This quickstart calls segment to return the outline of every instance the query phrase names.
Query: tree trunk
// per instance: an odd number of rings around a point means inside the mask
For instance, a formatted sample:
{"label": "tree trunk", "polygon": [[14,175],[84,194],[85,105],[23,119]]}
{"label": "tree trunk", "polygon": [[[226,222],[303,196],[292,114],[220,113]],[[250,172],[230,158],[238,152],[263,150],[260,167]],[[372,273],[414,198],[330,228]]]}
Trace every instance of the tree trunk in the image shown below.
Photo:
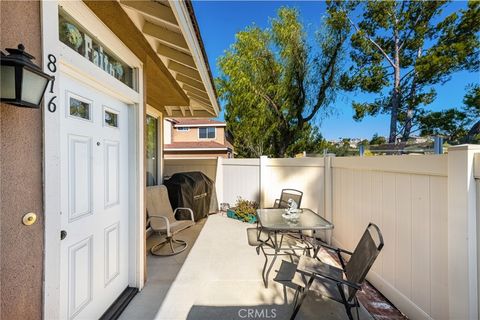
{"label": "tree trunk", "polygon": [[394,85],[392,98],[391,103],[391,111],[390,128],[389,143],[396,143],[397,132],[398,112],[400,105],[400,64],[399,47],[399,43],[398,30],[395,24],[394,31],[394,39],[395,43],[394,50],[395,50],[394,55]]}
{"label": "tree trunk", "polygon": [[[416,95],[417,83],[417,75],[415,71],[414,73],[411,88],[409,96],[410,97],[409,101],[410,101],[407,112],[406,117],[406,121],[404,130],[402,138],[402,140],[406,142],[409,139],[413,125],[413,121],[415,104]],[[417,55],[417,59],[421,57],[422,53],[422,48],[421,46],[418,50]]]}

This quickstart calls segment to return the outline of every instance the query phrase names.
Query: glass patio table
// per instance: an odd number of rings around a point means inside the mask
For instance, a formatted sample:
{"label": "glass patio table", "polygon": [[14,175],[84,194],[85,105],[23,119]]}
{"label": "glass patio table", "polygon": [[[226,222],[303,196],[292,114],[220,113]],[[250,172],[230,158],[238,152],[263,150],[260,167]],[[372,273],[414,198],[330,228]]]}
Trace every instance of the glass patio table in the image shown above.
{"label": "glass patio table", "polygon": [[[279,255],[287,255],[296,254],[294,250],[301,250],[310,252],[310,249],[314,249],[313,245],[303,236],[303,231],[313,231],[330,230],[334,228],[333,224],[310,209],[306,208],[302,208],[296,219],[292,220],[287,218],[286,209],[281,208],[279,209],[257,209],[257,215],[258,221],[261,226],[257,235],[258,239],[260,243],[257,248],[257,254],[261,249],[265,257],[265,263],[263,269],[262,275],[265,286],[268,288],[268,276],[276,260]],[[284,234],[297,234],[300,236],[295,239],[307,245],[305,246],[296,246],[282,247]],[[268,232],[268,238],[264,241],[260,241],[260,232]],[[273,253],[267,253],[265,250],[265,245],[273,249]],[[269,266],[267,270],[268,261],[268,256],[274,256]],[[278,235],[281,235],[280,241],[278,241]],[[287,253],[287,251],[292,251],[292,253]],[[285,250],[285,253],[280,252]]]}

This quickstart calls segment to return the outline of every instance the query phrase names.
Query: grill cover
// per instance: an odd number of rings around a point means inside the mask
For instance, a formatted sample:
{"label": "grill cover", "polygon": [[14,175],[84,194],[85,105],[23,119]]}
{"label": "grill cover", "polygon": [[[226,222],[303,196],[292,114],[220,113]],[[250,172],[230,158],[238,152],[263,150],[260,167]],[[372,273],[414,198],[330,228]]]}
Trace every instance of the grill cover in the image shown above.
{"label": "grill cover", "polygon": [[[164,183],[168,190],[169,199],[173,208],[182,207],[193,209],[195,222],[196,221],[209,215],[212,198],[216,198],[214,194],[214,182],[204,174],[201,172],[184,172],[182,173],[176,173],[167,180]],[[177,220],[191,220],[190,213],[180,209],[175,216]]]}

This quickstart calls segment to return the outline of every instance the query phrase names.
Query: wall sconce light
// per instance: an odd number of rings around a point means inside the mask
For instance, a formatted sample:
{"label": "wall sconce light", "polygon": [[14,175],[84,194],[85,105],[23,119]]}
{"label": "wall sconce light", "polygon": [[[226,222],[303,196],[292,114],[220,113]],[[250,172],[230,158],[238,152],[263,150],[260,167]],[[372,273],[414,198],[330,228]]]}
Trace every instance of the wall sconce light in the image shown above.
{"label": "wall sconce light", "polygon": [[9,55],[5,55],[2,51],[0,59],[1,64],[0,77],[1,86],[0,95],[0,101],[17,106],[31,108],[39,108],[49,81],[55,78],[43,72],[40,67],[34,64],[31,60],[36,58],[24,51],[25,47],[19,43],[18,49],[6,48]]}

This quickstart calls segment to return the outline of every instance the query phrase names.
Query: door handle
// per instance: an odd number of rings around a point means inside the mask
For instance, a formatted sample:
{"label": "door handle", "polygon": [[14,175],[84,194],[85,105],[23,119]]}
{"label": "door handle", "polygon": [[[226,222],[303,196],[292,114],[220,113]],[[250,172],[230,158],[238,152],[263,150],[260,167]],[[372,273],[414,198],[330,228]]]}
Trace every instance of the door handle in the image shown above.
{"label": "door handle", "polygon": [[67,234],[68,233],[64,230],[61,230],[60,235],[60,239],[63,240],[66,238]]}

